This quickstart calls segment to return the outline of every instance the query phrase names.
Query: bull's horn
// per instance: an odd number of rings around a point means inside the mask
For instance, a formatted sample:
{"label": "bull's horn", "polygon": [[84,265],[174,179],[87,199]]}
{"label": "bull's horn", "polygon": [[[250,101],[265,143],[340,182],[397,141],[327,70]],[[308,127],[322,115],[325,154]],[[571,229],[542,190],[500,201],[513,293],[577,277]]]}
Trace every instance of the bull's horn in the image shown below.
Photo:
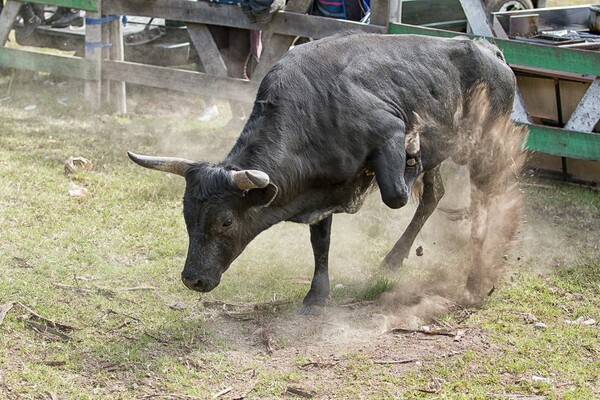
{"label": "bull's horn", "polygon": [[270,181],[269,175],[264,172],[256,170],[243,170],[241,171],[232,171],[230,172],[233,182],[238,189],[243,190],[247,190],[266,187]]}
{"label": "bull's horn", "polygon": [[168,157],[159,157],[139,155],[128,151],[127,153],[131,160],[139,165],[144,167],[161,171],[171,173],[185,177],[185,171],[189,165],[193,164],[193,161],[180,158]]}

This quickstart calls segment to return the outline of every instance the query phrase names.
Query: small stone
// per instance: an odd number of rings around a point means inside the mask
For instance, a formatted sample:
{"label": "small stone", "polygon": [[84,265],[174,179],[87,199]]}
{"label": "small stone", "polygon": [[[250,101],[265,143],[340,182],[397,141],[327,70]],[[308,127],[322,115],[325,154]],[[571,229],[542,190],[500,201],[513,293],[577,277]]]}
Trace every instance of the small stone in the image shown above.
{"label": "small stone", "polygon": [[547,325],[541,322],[537,322],[534,326],[536,329],[543,330],[547,329]]}
{"label": "small stone", "polygon": [[551,379],[543,377],[533,375],[531,379],[534,382],[538,382],[549,383],[547,384],[551,383]]}
{"label": "small stone", "polygon": [[423,256],[423,248],[422,246],[418,246],[416,250],[416,255],[419,256]]}

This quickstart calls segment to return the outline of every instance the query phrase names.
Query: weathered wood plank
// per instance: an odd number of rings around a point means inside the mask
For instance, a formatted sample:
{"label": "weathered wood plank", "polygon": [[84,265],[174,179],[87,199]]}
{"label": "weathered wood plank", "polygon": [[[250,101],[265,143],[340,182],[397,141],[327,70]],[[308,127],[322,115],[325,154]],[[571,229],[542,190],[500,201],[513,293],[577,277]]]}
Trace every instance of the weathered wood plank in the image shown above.
{"label": "weathered wood plank", "polygon": [[8,39],[8,37],[13,26],[16,18],[21,8],[22,3],[18,1],[8,0],[5,5],[0,16],[0,46],[4,46]]}
{"label": "weathered wood plank", "polygon": [[119,62],[104,60],[102,66],[102,76],[106,79],[126,81],[130,83],[160,88],[175,90],[213,97],[216,92],[220,98],[240,101],[253,102],[259,85],[250,81],[225,77],[219,77],[199,72],[182,70],[165,67],[153,66],[129,62]]}
{"label": "weathered wood plank", "polygon": [[90,61],[82,58],[33,52],[10,48],[0,47],[0,66],[27,70],[47,72],[59,75],[82,79],[98,79],[100,75],[99,71],[96,66]]}
{"label": "weathered wood plank", "polygon": [[493,35],[492,30],[487,21],[487,12],[484,8],[483,3],[479,0],[459,0],[468,21],[468,25],[471,29],[471,32],[477,35],[487,36],[492,37]]}
{"label": "weathered wood plank", "polygon": [[600,134],[576,131],[567,131],[562,129],[535,125],[529,125],[529,134],[526,146],[527,150],[545,153],[559,156],[585,160],[600,161]]}
{"label": "weathered wood plank", "polygon": [[213,25],[227,26],[253,30],[260,30],[292,36],[304,36],[316,38],[321,38],[349,30],[376,33],[384,33],[388,30],[385,26],[371,25],[355,22],[282,11],[277,13],[266,27],[262,25],[251,23],[243,13],[239,7],[231,5],[218,5],[206,2],[194,2],[183,0],[155,0],[151,2],[144,0],[130,0],[126,1],[112,0],[103,0],[103,12],[107,14],[124,15],[133,15],[149,17],[158,16],[162,18]]}
{"label": "weathered wood plank", "polygon": [[[101,70],[103,42],[102,31],[103,24],[94,24],[86,26],[85,34],[85,58],[95,65],[98,70]],[[100,79],[89,79],[85,81],[84,90],[84,95],[86,103],[94,110],[99,109],[101,101],[102,89],[102,83]],[[97,11],[87,13],[90,18],[101,18],[101,13]],[[101,0],[98,0],[98,7],[101,7]]]}
{"label": "weathered wood plank", "polygon": [[586,92],[575,110],[565,125],[565,129],[582,131],[587,132],[591,132],[600,119],[600,78],[596,78]]}
{"label": "weathered wood plank", "polygon": [[98,11],[98,7],[97,0],[26,0],[31,3],[36,3],[53,5],[57,6],[77,9],[81,10],[94,11]]}
{"label": "weathered wood plank", "polygon": [[390,0],[374,0],[370,2],[371,9],[370,22],[375,25],[386,26],[386,28],[388,24],[390,19]]}
{"label": "weathered wood plank", "polygon": [[[109,37],[112,44],[110,51],[110,59],[116,61],[124,61],[124,48],[121,18],[111,21],[109,28]],[[110,86],[111,102],[115,108],[116,112],[120,114],[127,114],[126,97],[126,85],[124,81],[110,81]]]}
{"label": "weathered wood plank", "polygon": [[208,27],[203,24],[187,23],[187,29],[191,39],[195,47],[199,57],[207,73],[218,76],[227,76],[227,68],[225,63]]}

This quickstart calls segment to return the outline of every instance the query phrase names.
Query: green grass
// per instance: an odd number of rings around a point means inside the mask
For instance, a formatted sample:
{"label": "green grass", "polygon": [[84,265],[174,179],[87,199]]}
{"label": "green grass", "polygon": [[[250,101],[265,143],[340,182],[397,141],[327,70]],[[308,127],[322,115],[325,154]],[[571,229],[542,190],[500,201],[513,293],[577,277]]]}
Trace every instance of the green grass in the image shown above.
{"label": "green grass", "polygon": [[[553,189],[526,187],[527,220],[522,247],[516,251],[509,278],[481,308],[448,312],[439,319],[468,330],[462,343],[443,337],[428,341],[415,336],[382,335],[367,323],[376,314],[401,315],[403,309],[374,308],[338,313],[338,305],[351,301],[368,301],[422,279],[432,272],[425,258],[436,249],[429,243],[424,257],[410,260],[396,275],[380,274],[375,268],[399,233],[387,226],[390,214],[380,206],[376,194],[356,216],[335,218],[332,248],[332,288],[331,306],[319,320],[294,315],[308,289],[312,259],[306,226],[280,224],[258,237],[224,276],[222,284],[211,293],[199,295],[185,289],[178,279],[188,246],[181,210],[183,179],[136,167],[126,158],[126,150],[217,161],[235,141],[237,131],[221,128],[227,121],[227,115],[209,127],[198,123],[192,118],[202,104],[202,99],[180,99],[165,92],[133,95],[140,105],[131,116],[93,115],[79,105],[80,84],[43,87],[17,78],[11,100],[0,105],[0,304],[19,301],[49,319],[77,327],[66,342],[34,331],[26,322],[33,317],[18,307],[10,311],[0,327],[0,399],[34,398],[127,399],[151,395],[208,397],[230,386],[233,390],[222,398],[231,398],[251,388],[249,398],[280,398],[289,386],[312,387],[320,398],[506,398],[509,394],[542,395],[552,399],[600,398],[600,327],[566,324],[580,317],[600,319],[600,269],[597,246],[600,198],[597,193],[549,182]],[[290,304],[249,311],[247,320],[225,316],[222,309],[203,306],[205,300],[252,303],[282,300]],[[84,156],[94,163],[93,169],[65,177],[62,166],[69,156]],[[90,194],[78,200],[67,195],[70,181],[86,186]],[[377,359],[400,359],[418,357],[419,364],[395,365],[377,364]],[[71,105],[63,108],[54,99],[68,91]],[[531,313],[548,328],[538,329],[524,318]],[[39,107],[32,113],[23,108],[34,101]],[[550,379],[549,383],[532,381],[533,375]],[[311,361],[332,362],[318,366],[304,366]],[[350,230],[346,224],[354,218],[360,222]],[[6,90],[7,79],[0,80],[0,91]],[[449,271],[443,278],[458,279]],[[188,110],[175,115],[169,109]],[[122,290],[141,286],[149,290]],[[264,339],[269,338],[270,354]]]}

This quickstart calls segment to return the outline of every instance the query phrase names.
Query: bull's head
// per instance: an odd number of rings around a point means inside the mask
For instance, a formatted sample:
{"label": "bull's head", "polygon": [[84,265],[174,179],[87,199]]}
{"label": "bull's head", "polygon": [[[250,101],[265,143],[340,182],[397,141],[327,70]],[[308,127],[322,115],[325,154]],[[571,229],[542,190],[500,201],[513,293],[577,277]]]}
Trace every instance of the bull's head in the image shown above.
{"label": "bull's head", "polygon": [[129,157],[136,163],[144,167],[180,175],[186,179],[186,188],[183,200],[183,212],[189,237],[189,248],[184,268],[181,275],[183,283],[190,289],[202,292],[207,292],[215,288],[220,282],[221,276],[252,239],[260,232],[268,227],[268,222],[259,218],[260,209],[270,204],[277,194],[278,188],[271,181],[267,173],[255,170],[247,170],[237,171],[178,158],[141,156],[128,152]]}

